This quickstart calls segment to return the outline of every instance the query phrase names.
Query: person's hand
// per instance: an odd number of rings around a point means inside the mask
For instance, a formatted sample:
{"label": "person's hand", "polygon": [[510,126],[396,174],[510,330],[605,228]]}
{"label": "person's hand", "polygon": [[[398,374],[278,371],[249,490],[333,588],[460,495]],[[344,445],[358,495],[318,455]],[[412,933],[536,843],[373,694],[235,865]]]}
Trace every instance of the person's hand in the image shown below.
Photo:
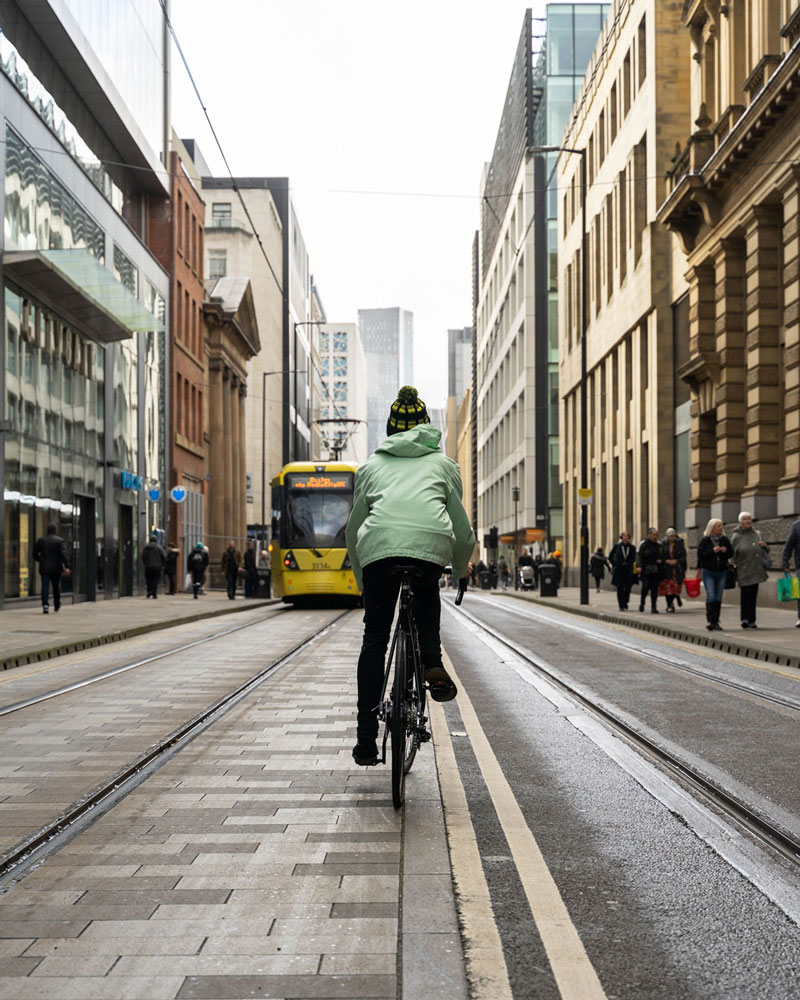
{"label": "person's hand", "polygon": [[713,550],[716,554],[725,550],[724,546],[715,546],[714,545]]}
{"label": "person's hand", "polygon": [[668,565],[677,565],[677,560],[673,559],[667,559],[666,561]]}
{"label": "person's hand", "polygon": [[759,546],[763,548],[766,548],[766,544],[763,540],[759,540]]}
{"label": "person's hand", "polygon": [[68,576],[71,574],[71,570],[69,568],[65,568],[63,572],[63,575]]}

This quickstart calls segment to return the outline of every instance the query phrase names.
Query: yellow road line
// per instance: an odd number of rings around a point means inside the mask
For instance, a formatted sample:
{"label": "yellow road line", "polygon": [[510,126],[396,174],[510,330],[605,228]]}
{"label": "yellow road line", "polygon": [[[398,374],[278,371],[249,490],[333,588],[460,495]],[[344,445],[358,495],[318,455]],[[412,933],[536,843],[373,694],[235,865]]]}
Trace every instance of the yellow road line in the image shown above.
{"label": "yellow road line", "polygon": [[502,944],[495,918],[479,850],[443,709],[438,703],[430,702],[430,714],[453,873],[464,940],[464,950],[471,1000],[511,1000],[512,996]]}
{"label": "yellow road line", "polygon": [[558,987],[564,1000],[606,1000],[606,995],[542,854],[485,734],[473,706],[448,657],[443,653],[446,668],[459,687],[458,704],[463,722],[507,841]]}

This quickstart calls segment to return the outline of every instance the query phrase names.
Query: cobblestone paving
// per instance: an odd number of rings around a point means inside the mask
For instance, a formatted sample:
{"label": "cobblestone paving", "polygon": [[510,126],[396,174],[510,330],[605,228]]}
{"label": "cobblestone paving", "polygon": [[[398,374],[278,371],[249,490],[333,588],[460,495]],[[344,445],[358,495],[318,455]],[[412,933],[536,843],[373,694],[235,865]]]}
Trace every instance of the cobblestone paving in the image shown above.
{"label": "cobblestone paving", "polygon": [[0,898],[0,998],[106,998],[395,997],[398,938],[401,815],[392,809],[388,769],[361,771],[352,764],[355,657],[361,620],[353,614],[200,736],[110,812]]}
{"label": "cobblestone paving", "polygon": [[[301,611],[269,616],[262,612],[247,613],[266,621],[219,639],[15,713],[5,718],[0,736],[0,808],[4,817],[0,829],[0,854],[36,831],[166,735],[341,613]],[[70,682],[82,654],[74,654],[65,668],[67,677],[49,663],[47,672],[31,678],[2,677],[2,702],[8,703],[37,693],[30,687],[35,679],[39,691]],[[136,642],[126,655],[127,641],[106,649],[115,664],[143,658],[171,646],[164,633],[156,633]],[[219,630],[206,622],[174,630],[172,647]],[[85,674],[102,673],[108,661],[94,660]]]}

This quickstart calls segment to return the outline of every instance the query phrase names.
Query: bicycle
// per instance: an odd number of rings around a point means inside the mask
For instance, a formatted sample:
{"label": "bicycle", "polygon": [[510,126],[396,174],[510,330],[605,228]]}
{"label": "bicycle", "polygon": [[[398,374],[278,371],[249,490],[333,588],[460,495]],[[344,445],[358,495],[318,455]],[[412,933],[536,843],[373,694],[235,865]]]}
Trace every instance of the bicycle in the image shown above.
{"label": "bicycle", "polygon": [[[411,565],[396,565],[389,574],[400,577],[399,609],[384,676],[377,719],[385,724],[382,746],[382,763],[386,763],[386,742],[391,736],[392,780],[392,798],[395,809],[400,809],[404,801],[405,777],[411,768],[420,745],[432,739],[425,712],[426,694],[417,628],[414,617],[412,581],[423,575],[419,567]],[[460,580],[455,604],[460,604],[466,589],[466,580]]]}

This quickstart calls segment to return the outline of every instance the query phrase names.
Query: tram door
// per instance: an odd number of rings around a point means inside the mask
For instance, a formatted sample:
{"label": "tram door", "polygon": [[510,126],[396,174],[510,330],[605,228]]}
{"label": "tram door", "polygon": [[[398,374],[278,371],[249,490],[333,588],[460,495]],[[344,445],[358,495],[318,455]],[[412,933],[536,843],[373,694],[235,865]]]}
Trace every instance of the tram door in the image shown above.
{"label": "tram door", "polygon": [[74,499],[73,526],[73,575],[74,601],[96,601],[96,576],[97,570],[95,497],[76,495]]}
{"label": "tram door", "polygon": [[119,504],[119,554],[120,564],[119,569],[120,597],[133,595],[134,568],[133,563],[133,507],[127,504]]}

